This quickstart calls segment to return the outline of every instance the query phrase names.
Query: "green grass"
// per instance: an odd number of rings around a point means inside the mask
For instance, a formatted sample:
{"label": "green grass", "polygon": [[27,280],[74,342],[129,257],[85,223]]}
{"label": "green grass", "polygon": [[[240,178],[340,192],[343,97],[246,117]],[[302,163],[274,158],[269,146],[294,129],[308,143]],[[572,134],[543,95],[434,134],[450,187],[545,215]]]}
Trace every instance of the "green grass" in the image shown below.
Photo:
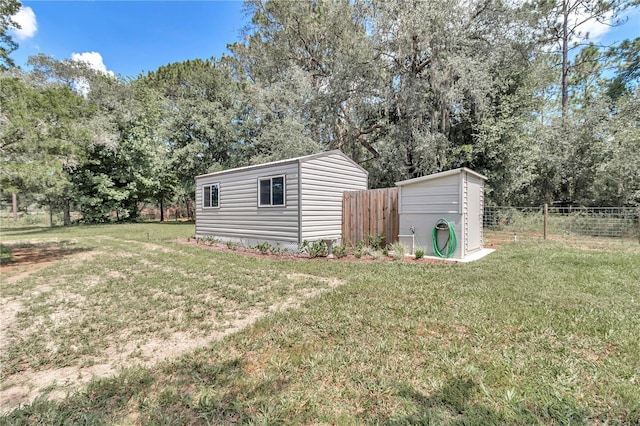
{"label": "green grass", "polygon": [[[555,242],[506,243],[492,255],[471,264],[358,263],[256,259],[174,244],[168,239],[193,234],[192,225],[117,225],[36,232],[12,230],[12,240],[45,238],[70,241],[85,250],[83,263],[67,257],[13,286],[2,286],[0,295],[6,299],[32,301],[20,314],[9,350],[3,361],[10,371],[39,369],[99,359],[123,329],[143,340],[182,330],[197,335],[212,333],[236,312],[251,312],[306,292],[325,289],[331,280],[341,280],[344,284],[286,310],[263,317],[251,327],[172,360],[147,367],[128,367],[115,377],[96,380],[57,402],[42,398],[0,417],[3,424],[395,424],[640,424],[640,245],[630,241],[614,251],[596,244],[575,249]],[[57,325],[46,321],[59,311],[74,312],[74,319]],[[125,275],[108,278],[116,270]],[[38,331],[30,334],[35,319]],[[51,347],[63,348],[51,354]]]}

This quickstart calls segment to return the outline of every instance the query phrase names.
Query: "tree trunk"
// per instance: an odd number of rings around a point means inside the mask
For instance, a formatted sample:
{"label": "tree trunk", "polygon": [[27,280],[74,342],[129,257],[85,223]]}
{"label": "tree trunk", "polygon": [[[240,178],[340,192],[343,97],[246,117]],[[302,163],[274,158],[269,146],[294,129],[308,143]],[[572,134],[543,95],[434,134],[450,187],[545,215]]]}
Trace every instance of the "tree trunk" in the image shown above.
{"label": "tree trunk", "polygon": [[569,40],[568,27],[569,9],[568,0],[563,0],[563,7],[562,12],[563,16],[562,31],[562,70],[561,93],[562,117],[565,118],[568,101],[568,48]]}
{"label": "tree trunk", "polygon": [[53,202],[51,201],[49,201],[49,211],[50,227],[52,227],[54,226],[53,219]]}
{"label": "tree trunk", "polygon": [[18,208],[17,195],[14,191],[14,193],[12,193],[12,208],[14,222],[18,220],[17,212]]}
{"label": "tree trunk", "polygon": [[70,200],[66,197],[63,202],[64,206],[64,226],[69,226],[71,225],[70,212]]}
{"label": "tree trunk", "polygon": [[191,200],[187,197],[185,195],[185,206],[187,211],[187,215],[191,221],[193,218],[191,206]]}
{"label": "tree trunk", "polygon": [[163,200],[162,197],[159,201],[160,213],[160,222],[164,222],[164,209]]}

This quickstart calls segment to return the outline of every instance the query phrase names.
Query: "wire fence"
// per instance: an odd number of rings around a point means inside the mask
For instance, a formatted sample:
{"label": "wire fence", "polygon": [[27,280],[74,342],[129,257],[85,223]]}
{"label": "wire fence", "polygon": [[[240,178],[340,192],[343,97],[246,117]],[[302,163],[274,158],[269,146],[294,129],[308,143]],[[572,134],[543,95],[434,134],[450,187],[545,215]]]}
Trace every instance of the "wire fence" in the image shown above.
{"label": "wire fence", "polygon": [[640,241],[639,220],[640,209],[632,207],[547,207],[505,207],[485,206],[483,223],[485,238],[497,238],[513,240],[520,238],[556,239],[561,238],[584,238],[599,237],[625,239],[636,239]]}

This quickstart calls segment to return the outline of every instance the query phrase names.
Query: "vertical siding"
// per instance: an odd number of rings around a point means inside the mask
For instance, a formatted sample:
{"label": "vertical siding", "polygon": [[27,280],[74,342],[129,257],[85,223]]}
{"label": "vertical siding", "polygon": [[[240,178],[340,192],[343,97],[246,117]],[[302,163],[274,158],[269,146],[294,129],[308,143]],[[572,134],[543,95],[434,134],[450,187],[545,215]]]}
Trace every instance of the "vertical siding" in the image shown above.
{"label": "vertical siding", "polygon": [[[263,167],[235,170],[203,176],[196,178],[196,236],[201,237],[209,236],[247,241],[251,244],[262,241],[277,242],[287,242],[298,244],[298,162],[292,162]],[[276,175],[285,175],[285,206],[265,207],[258,207],[258,178]],[[219,183],[219,208],[208,209],[202,208],[202,188],[204,184]]]}
{"label": "vertical siding", "polygon": [[350,191],[362,190],[367,188],[367,173],[343,155],[338,153],[330,153],[330,154],[303,161],[301,165],[301,239],[309,241],[323,239],[340,239],[342,230],[342,206],[343,192]]}
{"label": "vertical siding", "polygon": [[354,245],[361,241],[367,241],[367,236],[383,234],[385,238],[384,244],[389,244],[398,241],[399,218],[398,211],[398,188],[393,188],[353,191],[347,191],[343,192],[342,221],[342,234],[343,242]]}

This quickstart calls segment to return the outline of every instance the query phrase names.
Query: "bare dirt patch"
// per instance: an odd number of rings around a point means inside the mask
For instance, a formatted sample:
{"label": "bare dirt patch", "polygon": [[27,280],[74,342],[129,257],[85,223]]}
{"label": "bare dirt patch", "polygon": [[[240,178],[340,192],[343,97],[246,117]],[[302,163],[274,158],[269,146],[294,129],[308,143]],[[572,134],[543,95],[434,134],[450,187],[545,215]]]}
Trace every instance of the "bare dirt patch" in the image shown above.
{"label": "bare dirt patch", "polygon": [[[139,365],[150,366],[203,347],[241,330],[262,318],[275,312],[296,308],[305,301],[346,283],[342,280],[305,274],[289,274],[281,278],[298,284],[281,297],[267,297],[252,305],[228,299],[214,289],[202,296],[202,301],[213,301],[218,310],[206,310],[201,303],[198,309],[204,309],[202,318],[182,329],[183,321],[167,319],[149,324],[155,331],[139,334],[140,324],[127,323],[126,327],[109,330],[103,337],[107,345],[99,348],[97,353],[68,358],[65,364],[35,365],[19,362],[17,370],[2,369],[0,388],[0,413],[31,402],[42,394],[51,399],[59,399],[95,378],[109,377],[116,374],[123,368]],[[97,275],[88,275],[81,287],[68,286],[64,275],[13,297],[0,299],[0,363],[7,359],[13,345],[19,344],[21,339],[40,333],[46,340],[51,328],[62,331],[71,325],[77,327],[77,319],[87,315],[85,304],[92,302],[82,290],[110,281],[127,278],[121,270],[96,270]],[[64,251],[52,249],[50,257],[42,253],[30,256],[26,253],[18,264],[29,268],[16,270],[11,278],[14,282],[30,279],[29,275],[50,264],[70,258],[72,264],[91,258],[96,252]],[[19,319],[24,316],[36,296],[48,310],[46,314],[30,313],[31,326],[19,326]],[[179,267],[139,261],[144,268],[132,272],[163,270],[167,269],[178,275],[186,274]],[[75,344],[61,349],[57,340],[46,341],[46,348],[41,350],[45,357],[53,357],[61,350],[74,351]],[[165,296],[177,316],[185,316],[179,297],[156,288],[157,293]],[[125,256],[133,252],[115,253],[99,252],[106,256]],[[268,288],[257,287],[253,290],[269,293]],[[224,283],[226,289],[232,288],[234,283]],[[265,282],[266,287],[279,284]],[[199,328],[206,323],[208,328]]]}
{"label": "bare dirt patch", "polygon": [[12,257],[11,261],[0,264],[0,282],[3,284],[12,284],[19,281],[63,258],[85,256],[80,260],[84,260],[94,255],[84,248],[74,247],[64,247],[55,242],[53,243],[45,243],[29,244],[25,246],[13,246],[9,244],[4,244],[12,250]]}
{"label": "bare dirt patch", "polygon": [[[103,361],[88,366],[78,365],[59,368],[51,368],[38,371],[26,370],[4,378],[0,391],[0,411],[14,409],[21,405],[28,404],[44,392],[49,399],[60,399],[73,390],[95,378],[112,376],[117,373],[120,369],[136,365],[151,366],[163,361],[175,358],[199,348],[205,347],[215,341],[220,340],[249,326],[268,314],[297,307],[305,300],[319,295],[322,290],[315,290],[289,297],[285,300],[266,307],[259,307],[242,311],[236,319],[225,321],[222,331],[213,330],[206,335],[197,335],[187,332],[176,332],[164,337],[147,339],[142,343],[137,342],[134,336],[129,336],[128,340],[107,348]],[[20,309],[20,304],[14,302],[1,306],[0,317],[4,325],[6,317],[10,323],[13,317]],[[341,284],[340,280],[332,280],[329,287]],[[0,331],[0,336],[4,342],[4,326]],[[0,346],[0,350],[7,349]]]}

